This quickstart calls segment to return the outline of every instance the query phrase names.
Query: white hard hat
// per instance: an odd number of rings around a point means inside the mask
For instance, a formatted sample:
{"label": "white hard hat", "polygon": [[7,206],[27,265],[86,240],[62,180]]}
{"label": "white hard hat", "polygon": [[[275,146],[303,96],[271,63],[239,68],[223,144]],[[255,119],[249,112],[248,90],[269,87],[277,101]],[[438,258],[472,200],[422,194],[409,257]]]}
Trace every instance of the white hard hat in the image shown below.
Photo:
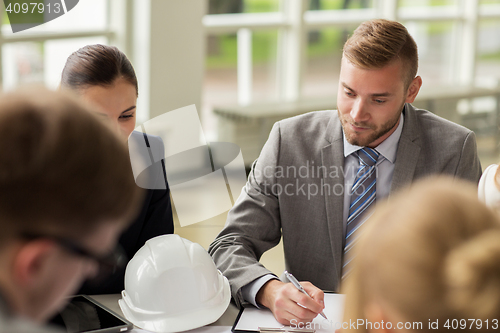
{"label": "white hard hat", "polygon": [[119,301],[119,305],[125,317],[135,325],[143,329],[158,332],[175,332],[188,330],[200,327],[214,322],[222,316],[229,304],[231,295],[228,280],[217,269],[212,259],[205,249],[198,244],[184,239],[177,235],[164,235],[150,239],[134,256],[127,265],[125,276],[125,288]]}

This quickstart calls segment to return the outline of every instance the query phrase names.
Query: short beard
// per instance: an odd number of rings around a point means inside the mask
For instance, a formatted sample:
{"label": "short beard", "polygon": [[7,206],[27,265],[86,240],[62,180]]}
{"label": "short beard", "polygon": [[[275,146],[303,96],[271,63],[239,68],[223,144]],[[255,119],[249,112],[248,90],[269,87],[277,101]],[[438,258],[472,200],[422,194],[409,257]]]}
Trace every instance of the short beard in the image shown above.
{"label": "short beard", "polygon": [[[343,129],[346,138],[349,143],[353,145],[358,146],[364,147],[368,146],[373,142],[374,142],[386,134],[394,128],[398,122],[401,115],[399,112],[393,119],[391,119],[381,126],[379,130],[369,127],[374,130],[375,130],[372,134],[365,138],[361,139],[351,136],[351,132],[345,130],[347,120],[342,117],[340,111],[338,111],[339,116]],[[404,106],[404,102],[400,109],[402,110]],[[353,124],[356,126],[356,123]]]}

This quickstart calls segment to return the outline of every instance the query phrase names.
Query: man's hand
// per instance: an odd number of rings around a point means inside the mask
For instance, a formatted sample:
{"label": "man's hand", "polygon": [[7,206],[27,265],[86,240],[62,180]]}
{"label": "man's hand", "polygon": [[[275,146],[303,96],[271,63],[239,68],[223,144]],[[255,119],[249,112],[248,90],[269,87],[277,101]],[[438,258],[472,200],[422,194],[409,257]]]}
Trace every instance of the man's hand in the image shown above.
{"label": "man's hand", "polygon": [[309,282],[300,282],[311,298],[301,292],[290,283],[286,283],[276,280],[269,280],[259,291],[256,297],[256,301],[260,304],[270,309],[279,323],[287,325],[310,322],[324,309],[324,293],[319,289]]}

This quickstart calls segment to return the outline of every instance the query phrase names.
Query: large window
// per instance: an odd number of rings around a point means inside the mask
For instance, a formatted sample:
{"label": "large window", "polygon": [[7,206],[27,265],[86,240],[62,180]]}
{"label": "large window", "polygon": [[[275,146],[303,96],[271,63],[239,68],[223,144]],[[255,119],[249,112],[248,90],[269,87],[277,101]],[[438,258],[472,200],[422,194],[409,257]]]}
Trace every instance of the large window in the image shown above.
{"label": "large window", "polygon": [[500,20],[496,19],[490,19],[486,20],[482,20],[479,25],[478,34],[478,46],[476,75],[479,80],[492,80],[496,81],[500,80]]}
{"label": "large window", "polygon": [[108,44],[115,34],[109,27],[108,0],[86,0],[78,2],[77,9],[71,10],[58,18],[39,26],[17,33],[12,33],[7,14],[2,3],[1,7],[2,13],[0,47],[1,45],[2,73],[0,77],[4,91],[25,83],[42,83],[51,88],[56,88],[60,80],[60,75],[66,59],[75,50],[87,44],[96,43]]}
{"label": "large window", "polygon": [[207,0],[210,8],[204,19],[207,42],[207,53],[203,100],[204,120],[209,130],[215,131],[212,109],[223,105],[246,106],[251,110],[252,106],[271,101],[280,102],[325,99],[336,95],[342,46],[348,36],[359,23],[374,18],[386,18],[400,21],[405,25],[416,40],[419,47],[420,66],[419,73],[423,78],[425,88],[440,85],[492,85],[500,79],[500,20],[500,2],[496,0],[283,0]]}

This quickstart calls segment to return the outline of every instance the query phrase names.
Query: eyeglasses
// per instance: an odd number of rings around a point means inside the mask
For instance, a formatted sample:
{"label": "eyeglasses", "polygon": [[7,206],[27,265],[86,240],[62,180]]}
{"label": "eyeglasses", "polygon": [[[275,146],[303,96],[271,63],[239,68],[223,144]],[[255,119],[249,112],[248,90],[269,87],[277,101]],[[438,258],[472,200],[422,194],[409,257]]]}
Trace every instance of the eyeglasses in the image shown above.
{"label": "eyeglasses", "polygon": [[51,235],[47,235],[28,233],[22,233],[22,238],[29,240],[33,240],[43,238],[52,240],[67,251],[74,255],[80,256],[95,261],[99,267],[99,271],[96,277],[92,279],[99,281],[108,276],[113,274],[118,270],[126,266],[127,261],[127,256],[123,248],[118,244],[110,253],[103,255],[99,255],[91,252],[75,242],[67,238]]}

